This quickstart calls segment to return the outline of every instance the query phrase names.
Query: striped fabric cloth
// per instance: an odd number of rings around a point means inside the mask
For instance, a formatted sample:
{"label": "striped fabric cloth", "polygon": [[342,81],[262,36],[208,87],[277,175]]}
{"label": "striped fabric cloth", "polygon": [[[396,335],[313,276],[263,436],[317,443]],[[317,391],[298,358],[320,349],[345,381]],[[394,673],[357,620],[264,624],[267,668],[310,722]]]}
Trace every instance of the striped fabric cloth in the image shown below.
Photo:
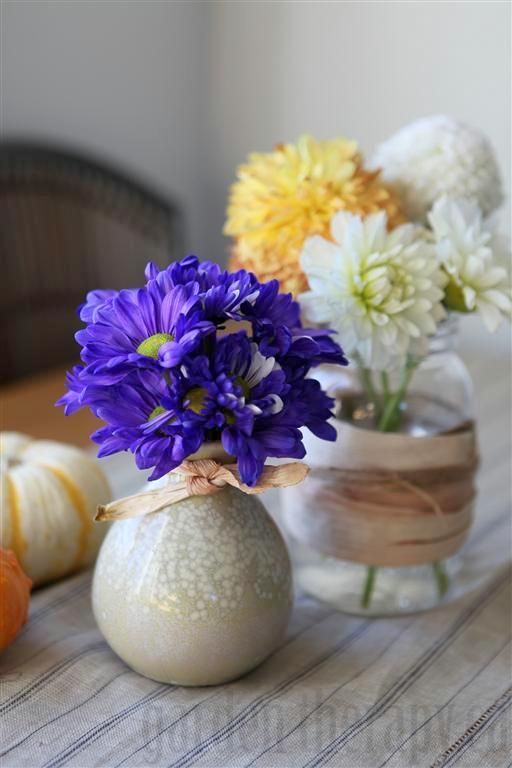
{"label": "striped fabric cloth", "polygon": [[1,746],[2,766],[166,766],[180,768],[191,766],[308,766],[390,766],[472,766],[507,766],[512,758],[509,721],[512,692],[510,677],[510,573],[503,569],[483,591],[456,604],[427,614],[390,620],[370,620],[345,616],[305,597],[298,601],[287,642],[267,663],[241,681],[221,687],[189,689],[162,685],[138,676],[110,651],[95,627],[89,604],[90,574],[83,574],[35,595],[30,621],[18,642],[2,661]]}
{"label": "striped fabric cloth", "polygon": [[[504,768],[512,765],[511,586],[510,559],[510,451],[506,412],[495,405],[503,396],[503,382],[498,376],[488,390],[489,409],[480,416],[483,463],[477,521],[467,548],[479,587],[458,602],[427,613],[390,619],[369,619],[347,616],[303,595],[298,598],[286,643],[262,666],[240,681],[216,688],[183,688],[158,684],[135,674],[110,650],[95,626],[90,605],[90,572],[33,594],[30,620],[15,643],[1,658],[0,749],[2,767],[26,766],[32,768],[146,766],[224,768],[316,768],[320,766],[355,768],[410,767]],[[123,457],[114,457],[109,469],[117,494],[130,493],[139,481]]]}

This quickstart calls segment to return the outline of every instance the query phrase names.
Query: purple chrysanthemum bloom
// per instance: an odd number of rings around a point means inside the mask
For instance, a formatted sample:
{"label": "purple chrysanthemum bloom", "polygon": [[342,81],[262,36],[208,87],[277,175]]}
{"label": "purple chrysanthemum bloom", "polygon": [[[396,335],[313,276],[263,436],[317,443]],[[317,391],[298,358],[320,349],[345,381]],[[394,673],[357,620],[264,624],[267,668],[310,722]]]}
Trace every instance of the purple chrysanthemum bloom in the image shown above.
{"label": "purple chrysanthemum bloom", "polygon": [[197,284],[202,295],[202,301],[205,318],[214,322],[224,322],[229,319],[242,319],[245,315],[241,310],[242,305],[249,306],[255,302],[261,292],[261,286],[256,276],[243,270],[233,273],[222,271],[219,265],[209,262],[200,262],[195,256],[191,255],[161,271],[153,264],[148,264],[146,271],[146,276],[149,281],[155,281],[163,296],[175,285],[193,282]]}
{"label": "purple chrysanthemum bloom", "polygon": [[[330,417],[331,400],[324,395],[321,403],[315,402],[312,411],[296,395],[291,400],[289,394],[292,387],[288,382],[284,370],[274,357],[263,355],[255,342],[248,337],[245,330],[216,340],[210,356],[201,356],[185,367],[186,375],[182,372],[189,388],[183,399],[185,411],[181,418],[185,425],[202,424],[206,432],[214,430],[228,453],[237,458],[241,476],[246,485],[255,485],[266,460],[270,457],[302,458],[305,454],[299,427],[304,424],[304,418],[310,419],[313,425]],[[324,435],[330,439],[335,438],[335,434]],[[319,387],[318,383],[311,380],[313,387]]]}
{"label": "purple chrysanthemum bloom", "polygon": [[77,332],[75,338],[83,347],[81,355],[83,361],[88,364],[95,363],[95,374],[106,383],[111,382],[109,375],[121,367],[127,371],[133,366],[170,368],[180,364],[184,356],[194,350],[203,336],[216,330],[211,322],[203,319],[198,284],[193,282],[171,287],[166,294],[162,294],[155,281],[150,281],[146,287],[136,291],[126,289],[111,297],[93,311],[93,321],[83,330]]}
{"label": "purple chrysanthemum bloom", "polygon": [[85,404],[81,401],[83,396],[84,385],[80,376],[83,370],[84,366],[78,365],[66,373],[66,382],[68,390],[56,403],[57,406],[63,406],[65,415],[70,415],[81,408]]}
{"label": "purple chrysanthemum bloom", "polygon": [[223,273],[221,267],[217,264],[210,261],[200,261],[195,255],[189,255],[179,261],[171,263],[166,269],[160,270],[153,262],[149,262],[145,270],[145,276],[148,283],[154,280],[164,296],[172,287],[178,285],[184,285],[190,282],[194,282],[198,284],[202,292],[213,286],[218,284],[220,277]]}
{"label": "purple chrysanthemum bloom", "polygon": [[78,311],[80,318],[83,322],[89,323],[97,321],[99,310],[111,303],[114,297],[118,295],[118,292],[110,289],[106,290],[95,290],[88,293],[85,302],[79,306]]}
{"label": "purple chrysanthemum bloom", "polygon": [[293,329],[301,328],[299,304],[293,300],[292,295],[279,293],[279,284],[277,280],[273,280],[261,285],[260,292],[257,298],[250,306],[244,307],[246,318],[252,322],[254,338],[260,346],[263,353],[271,355],[287,353],[291,344]]}
{"label": "purple chrysanthemum bloom", "polygon": [[251,426],[255,417],[278,412],[283,406],[280,394],[284,395],[289,388],[284,373],[274,357],[265,357],[260,353],[257,345],[250,339],[244,330],[220,338],[216,338],[209,355],[200,356],[185,365],[179,375],[194,394],[193,401],[193,411],[205,424],[207,428],[213,428],[242,423],[245,431]]}
{"label": "purple chrysanthemum bloom", "polygon": [[[244,481],[249,485],[255,484],[268,457],[302,459],[305,454],[300,428],[305,427],[321,438],[328,440],[336,440],[336,432],[333,426],[327,423],[332,414],[333,400],[325,394],[316,380],[297,376],[287,377],[279,364],[275,362],[272,372],[250,393],[251,401],[261,404],[263,396],[268,405],[255,417],[252,431],[248,435],[237,422],[223,430],[221,437],[223,446],[228,453],[237,456],[240,473]],[[292,370],[293,362],[289,362],[288,370]]]}
{"label": "purple chrysanthemum bloom", "polygon": [[146,269],[146,286],[140,289],[90,292],[79,313],[87,328],[77,333],[83,362],[67,375],[68,391],[59,402],[68,414],[86,405],[106,424],[92,436],[100,445],[99,456],[130,449],[139,468],[155,467],[150,479],[156,479],[175,468],[205,442],[221,441],[224,449],[236,459],[242,480],[249,485],[256,484],[267,458],[303,458],[302,428],[308,428],[322,439],[335,440],[336,432],[328,422],[333,404],[315,380],[307,377],[312,367],[323,363],[348,364],[330,330],[302,328],[298,305],[289,294],[279,294],[277,280],[262,285],[254,275],[243,270],[230,274],[211,262],[201,262],[191,255],[161,271],[151,262]]}
{"label": "purple chrysanthemum bloom", "polygon": [[169,384],[157,371],[140,369],[126,376],[120,383],[104,389],[101,394],[89,392],[84,399],[98,417],[106,422],[106,426],[94,433],[91,438],[102,446],[97,455],[101,457],[125,450],[131,450],[140,469],[155,468],[149,480],[157,479],[176,467],[188,456],[198,450],[204,439],[202,424],[184,425],[177,415],[183,410],[180,399],[176,397],[176,383],[171,380]]}

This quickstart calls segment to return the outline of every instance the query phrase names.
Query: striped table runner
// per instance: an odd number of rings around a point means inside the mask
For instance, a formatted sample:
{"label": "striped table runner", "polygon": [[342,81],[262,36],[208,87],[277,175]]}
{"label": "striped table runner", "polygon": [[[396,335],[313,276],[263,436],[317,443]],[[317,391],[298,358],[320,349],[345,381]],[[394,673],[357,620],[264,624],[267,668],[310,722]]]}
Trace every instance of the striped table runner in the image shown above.
{"label": "striped table runner", "polygon": [[[485,582],[474,592],[456,603],[424,614],[391,619],[370,620],[341,614],[314,600],[299,595],[286,643],[262,666],[240,681],[222,687],[189,689],[158,684],[135,674],[109,649],[96,628],[90,608],[90,572],[33,594],[30,620],[13,646],[1,658],[0,751],[2,767],[27,766],[31,768],[146,766],[224,768],[286,768],[328,766],[352,768],[411,767],[503,768],[512,765],[511,589],[510,558],[510,452],[506,410],[497,406],[504,398],[503,380],[498,377],[487,391],[489,400],[480,416],[483,455],[477,523],[467,546],[475,574]],[[110,466],[116,494],[129,493],[139,481],[124,457],[114,457]]]}
{"label": "striped table runner", "polygon": [[239,682],[216,688],[188,689],[158,684],[134,674],[111,652],[94,625],[89,602],[90,574],[86,573],[35,595],[31,618],[16,646],[2,658],[1,745],[2,766],[165,766],[181,768],[188,766],[365,766],[507,766],[512,758],[509,721],[512,692],[510,677],[510,572],[503,568],[482,591],[452,606],[414,617],[377,621],[345,616],[305,597],[298,601],[287,642],[266,664]]}

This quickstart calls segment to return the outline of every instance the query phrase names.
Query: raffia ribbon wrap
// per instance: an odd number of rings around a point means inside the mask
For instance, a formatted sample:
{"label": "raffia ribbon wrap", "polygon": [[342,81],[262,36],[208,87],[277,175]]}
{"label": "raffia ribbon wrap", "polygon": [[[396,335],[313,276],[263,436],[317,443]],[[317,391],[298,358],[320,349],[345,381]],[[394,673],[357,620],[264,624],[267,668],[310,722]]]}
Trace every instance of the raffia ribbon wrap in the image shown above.
{"label": "raffia ribbon wrap", "polygon": [[169,474],[177,476],[166,487],[155,490],[141,493],[120,499],[104,506],[99,506],[95,517],[95,521],[120,520],[158,512],[175,503],[191,497],[217,493],[227,486],[231,486],[249,494],[259,494],[271,488],[287,486],[301,482],[308,473],[308,467],[304,464],[297,462],[276,466],[265,466],[256,486],[249,487],[242,482],[236,464],[225,465],[213,459],[202,459],[190,461],[185,461]]}
{"label": "raffia ribbon wrap", "polygon": [[475,495],[474,479],[478,463],[474,425],[468,421],[456,431],[432,437],[414,437],[407,435],[374,432],[332,420],[339,436],[335,444],[330,444],[309,436],[304,436],[311,473],[299,490],[291,489],[284,494],[284,514],[288,529],[294,537],[318,551],[342,559],[369,565],[392,567],[418,565],[444,559],[459,549],[471,525],[473,502]]}

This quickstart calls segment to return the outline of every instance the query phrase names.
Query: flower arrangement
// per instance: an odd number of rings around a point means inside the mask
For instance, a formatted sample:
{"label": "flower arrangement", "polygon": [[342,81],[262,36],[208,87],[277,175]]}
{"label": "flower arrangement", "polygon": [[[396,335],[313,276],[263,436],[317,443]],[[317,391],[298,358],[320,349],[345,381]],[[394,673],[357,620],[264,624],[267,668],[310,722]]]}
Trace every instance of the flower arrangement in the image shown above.
{"label": "flower arrangement", "polygon": [[238,167],[238,180],[232,185],[224,233],[234,237],[231,263],[235,268],[243,267],[255,273],[263,280],[278,278],[283,290],[290,291],[296,296],[307,287],[307,281],[299,266],[299,256],[306,237],[314,234],[328,236],[332,216],[341,209],[364,216],[382,210],[386,212],[390,229],[403,220],[398,200],[392,189],[381,180],[379,172],[366,169],[355,142],[340,138],[329,141],[319,141],[308,135],[302,135],[295,144],[279,144],[273,152],[265,154],[257,153],[250,155],[247,163]]}
{"label": "flower arrangement", "polygon": [[298,296],[306,322],[333,327],[343,341],[345,351],[361,369],[370,391],[372,371],[382,376],[386,393],[388,372],[403,371],[398,392],[385,394],[379,420],[382,430],[396,429],[400,405],[413,370],[428,351],[428,341],[448,312],[479,312],[489,330],[494,331],[512,310],[507,250],[495,231],[496,222],[489,218],[503,199],[496,160],[487,139],[477,131],[442,115],[415,121],[379,146],[373,161],[382,167],[376,171],[365,171],[355,143],[342,138],[323,142],[303,135],[295,145],[279,145],[272,154],[251,154],[248,164],[241,166],[231,192],[224,232],[234,236],[233,262],[252,265],[254,272],[279,279]]}
{"label": "flower arrangement", "polygon": [[[330,239],[316,236],[306,240],[300,260],[311,289],[300,297],[305,319],[332,325],[343,339],[346,352],[359,366],[363,388],[373,405],[376,429],[383,432],[394,432],[400,429],[408,389],[415,370],[427,354],[429,341],[448,312],[465,313],[478,312],[489,331],[495,331],[503,319],[512,313],[512,301],[506,251],[495,231],[495,222],[485,218],[502,201],[496,162],[487,141],[475,131],[446,118],[435,118],[417,122],[405,128],[381,146],[376,156],[383,166],[383,177],[396,185],[403,207],[413,221],[388,232],[385,212],[364,218],[341,212],[332,217]],[[375,567],[370,567],[362,597],[363,608],[370,605],[375,578]],[[434,570],[441,596],[448,589],[448,578],[441,562],[434,562]],[[390,375],[398,375],[398,382],[394,388],[390,384]],[[373,379],[380,376],[380,386]]]}
{"label": "flower arrangement", "polygon": [[344,340],[345,351],[364,369],[387,372],[416,364],[427,353],[428,341],[447,312],[479,312],[488,329],[493,332],[512,310],[508,254],[505,245],[496,233],[496,221],[485,217],[502,201],[496,161],[487,141],[475,131],[447,118],[440,117],[422,120],[404,128],[380,147],[376,156],[384,163],[383,176],[394,182],[403,196],[403,208],[411,214],[411,221],[390,231],[385,212],[363,216],[339,212],[331,220],[329,237],[307,237],[300,258],[300,263],[311,289],[299,296],[305,317],[314,322],[331,324]]}
{"label": "flower arrangement", "polygon": [[323,439],[334,440],[336,435],[329,421],[332,403],[315,379],[308,378],[309,370],[323,362],[345,365],[348,361],[328,330],[302,328],[298,305],[289,294],[279,293],[277,280],[262,284],[253,274],[242,270],[230,274],[211,262],[201,262],[191,255],[161,271],[150,262],[146,269],[146,284],[140,289],[92,291],[78,311],[86,327],[75,335],[81,349],[82,362],[68,374],[68,391],[59,402],[68,414],[86,405],[106,424],[91,436],[100,446],[99,457],[126,450],[132,451],[139,469],[153,468],[150,479],[157,479],[179,466],[206,443],[221,441],[224,450],[236,459],[241,480],[248,488],[256,485],[268,457],[302,458],[305,453],[300,429],[306,427]]}
{"label": "flower arrangement", "polygon": [[309,373],[319,363],[348,364],[343,352],[329,330],[302,327],[299,307],[290,294],[280,293],[277,280],[263,283],[245,269],[230,273],[190,255],[162,270],[148,263],[143,288],[116,291],[92,291],[78,311],[86,327],[76,334],[83,361],[68,374],[68,391],[59,401],[67,414],[86,406],[106,424],[92,435],[101,456],[131,450],[139,469],[151,469],[150,481],[170,475],[166,483],[98,507],[95,521],[114,521],[102,545],[93,578],[92,601],[96,620],[107,642],[131,668],[159,682],[189,685],[211,685],[227,682],[251,670],[274,650],[285,634],[292,605],[292,582],[289,556],[281,534],[255,494],[302,482],[309,468],[301,462],[266,464],[268,458],[304,458],[303,432],[309,431],[326,440],[334,440],[337,433],[329,421],[333,402]]}
{"label": "flower arrangement", "polygon": [[[249,163],[240,167],[229,201],[225,232],[234,236],[233,259],[240,263],[251,263],[255,272],[279,278],[298,295],[305,323],[333,328],[342,340],[345,352],[358,369],[362,388],[372,406],[372,428],[384,433],[400,431],[410,380],[428,353],[430,341],[451,313],[478,313],[491,332],[512,312],[508,247],[497,234],[494,213],[503,199],[497,163],[487,139],[475,130],[443,115],[419,120],[399,131],[379,147],[372,161],[377,171],[365,171],[355,144],[342,139],[322,143],[303,136],[296,145],[284,145],[267,155],[250,155]],[[370,567],[363,594],[363,608],[370,604],[376,569]],[[440,563],[434,564],[440,592],[446,591],[447,578]]]}

